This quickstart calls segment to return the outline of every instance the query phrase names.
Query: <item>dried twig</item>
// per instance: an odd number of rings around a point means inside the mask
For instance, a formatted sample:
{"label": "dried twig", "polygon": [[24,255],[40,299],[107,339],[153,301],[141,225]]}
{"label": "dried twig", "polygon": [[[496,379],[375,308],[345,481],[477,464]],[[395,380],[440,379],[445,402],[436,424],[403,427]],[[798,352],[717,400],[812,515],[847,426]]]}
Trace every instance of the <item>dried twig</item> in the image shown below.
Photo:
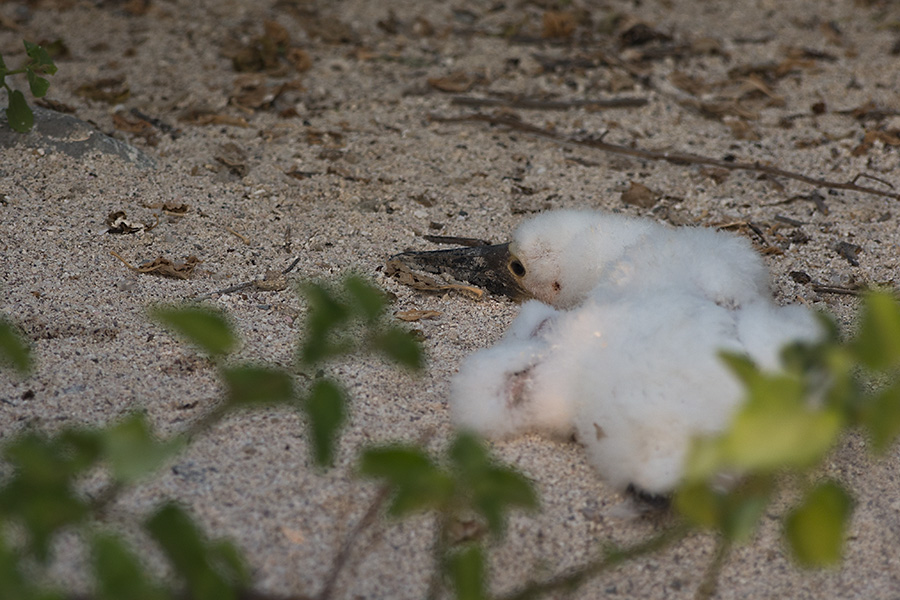
{"label": "dried twig", "polygon": [[492,107],[499,106],[511,108],[534,110],[566,110],[574,108],[585,108],[589,110],[639,107],[647,104],[648,100],[644,98],[632,97],[586,100],[547,100],[535,98],[516,97],[506,98],[482,98],[466,96],[457,96],[452,98],[451,103],[455,105],[478,107]]}
{"label": "dried twig", "polygon": [[[240,283],[229,287],[193,297],[195,299],[206,299],[214,296],[234,293],[254,286],[263,291],[274,291],[278,289],[283,289],[284,286],[267,288],[268,287],[259,285],[260,280],[253,280]],[[280,276],[286,275],[292,271],[303,257],[297,257],[288,267],[281,271]],[[265,278],[269,278],[269,273],[267,273]]]}
{"label": "dried twig", "polygon": [[229,226],[225,226],[225,230],[234,235],[240,239],[245,245],[250,245],[251,242],[248,238]]}
{"label": "dried twig", "polygon": [[863,291],[865,290],[854,288],[816,284],[812,284],[813,291],[822,294],[850,295],[854,296],[858,296],[865,292]]}
{"label": "dried twig", "polygon": [[900,194],[855,184],[856,179],[846,182],[840,182],[811,177],[795,172],[756,162],[748,162],[728,161],[687,153],[648,150],[609,143],[597,139],[587,138],[573,138],[557,132],[539,127],[505,115],[496,116],[478,113],[453,117],[445,117],[433,114],[428,116],[432,121],[453,123],[458,122],[481,122],[503,127],[545,138],[561,143],[593,148],[606,152],[648,160],[659,160],[679,165],[692,164],[707,165],[729,170],[738,170],[762,173],[772,176],[782,177],[817,186],[833,189],[842,189],[896,199],[900,199]]}

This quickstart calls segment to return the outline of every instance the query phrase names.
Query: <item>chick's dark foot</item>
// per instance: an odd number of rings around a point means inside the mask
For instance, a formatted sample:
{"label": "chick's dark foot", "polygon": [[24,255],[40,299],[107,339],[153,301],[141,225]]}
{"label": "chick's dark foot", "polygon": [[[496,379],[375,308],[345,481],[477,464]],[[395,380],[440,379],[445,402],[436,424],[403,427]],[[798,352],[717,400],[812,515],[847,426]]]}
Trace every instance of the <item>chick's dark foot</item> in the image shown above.
{"label": "chick's dark foot", "polygon": [[630,498],[638,509],[643,513],[655,512],[659,513],[666,512],[671,508],[673,498],[669,495],[662,495],[650,493],[631,484],[629,484],[625,491],[626,496]]}

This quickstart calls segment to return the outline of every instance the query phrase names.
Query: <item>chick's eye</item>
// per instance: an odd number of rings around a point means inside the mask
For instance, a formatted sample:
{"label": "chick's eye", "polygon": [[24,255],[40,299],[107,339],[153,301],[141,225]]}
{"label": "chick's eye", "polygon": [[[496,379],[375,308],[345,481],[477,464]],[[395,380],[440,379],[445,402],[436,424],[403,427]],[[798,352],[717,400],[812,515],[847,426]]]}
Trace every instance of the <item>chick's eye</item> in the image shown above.
{"label": "chick's eye", "polygon": [[522,277],[526,274],[526,270],[523,264],[518,259],[514,258],[509,262],[509,268],[513,275],[517,277]]}

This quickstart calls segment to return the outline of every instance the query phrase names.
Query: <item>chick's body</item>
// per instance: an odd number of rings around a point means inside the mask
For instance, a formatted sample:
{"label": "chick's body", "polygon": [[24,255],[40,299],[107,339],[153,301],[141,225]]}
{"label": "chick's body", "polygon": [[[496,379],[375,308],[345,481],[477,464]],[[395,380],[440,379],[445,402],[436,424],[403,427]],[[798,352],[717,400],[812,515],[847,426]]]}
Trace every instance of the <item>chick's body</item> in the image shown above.
{"label": "chick's body", "polygon": [[791,341],[816,339],[820,330],[811,312],[801,307],[777,307],[769,300],[765,267],[749,245],[737,237],[704,229],[664,227],[645,221],[582,211],[564,211],[539,216],[518,229],[510,248],[524,268],[523,285],[542,301],[528,301],[499,344],[468,357],[452,383],[451,406],[457,424],[497,438],[529,430],[565,435],[574,432],[602,476],[619,489],[631,484],[651,493],[665,493],[677,486],[692,437],[725,429],[741,399],[741,387],[719,357],[721,351],[744,353],[763,367],[776,367],[780,348]]}

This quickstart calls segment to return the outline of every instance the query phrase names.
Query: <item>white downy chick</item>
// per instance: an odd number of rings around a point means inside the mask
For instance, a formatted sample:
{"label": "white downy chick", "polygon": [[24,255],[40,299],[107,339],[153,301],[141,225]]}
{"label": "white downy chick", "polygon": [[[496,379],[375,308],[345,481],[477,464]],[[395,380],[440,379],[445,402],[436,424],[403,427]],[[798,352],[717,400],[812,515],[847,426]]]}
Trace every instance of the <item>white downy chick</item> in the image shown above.
{"label": "white downy chick", "polygon": [[553,356],[554,349],[546,338],[548,326],[562,313],[539,301],[530,301],[524,304],[520,313],[504,336],[496,345],[473,354],[461,367],[458,375],[454,378],[451,405],[458,425],[492,437],[504,437],[526,431],[536,431],[565,436],[573,431],[573,405],[566,396],[550,394],[535,395],[532,389],[534,382],[533,368]]}
{"label": "white downy chick", "polygon": [[510,272],[518,276],[524,290],[547,303],[528,301],[501,342],[466,359],[453,381],[450,403],[456,424],[492,437],[505,437],[529,430],[561,435],[574,430],[601,475],[617,488],[633,485],[651,494],[666,494],[678,484],[692,437],[719,432],[727,426],[741,398],[741,387],[719,358],[720,350],[744,353],[765,368],[776,367],[781,347],[792,341],[817,339],[821,330],[811,312],[800,306],[776,307],[768,297],[766,269],[748,244],[737,237],[708,230],[667,228],[647,221],[584,211],[546,213],[520,226],[511,245]]}
{"label": "white downy chick", "polygon": [[764,264],[746,239],[703,227],[671,227],[648,220],[597,211],[577,210],[561,210],[545,213],[523,223],[515,232],[509,248],[509,270],[522,287],[534,297],[557,308],[571,308],[582,303],[590,296],[600,299],[609,299],[636,294],[650,294],[666,288],[692,289],[718,304],[729,307],[738,306],[760,297],[768,297],[768,276]]}
{"label": "white downy chick", "polygon": [[[815,339],[820,334],[816,320],[808,311],[759,303],[737,310],[728,309],[690,293],[670,291],[663,302],[651,297],[604,303],[591,299],[573,310],[550,312],[553,308],[532,300],[522,308],[523,324],[516,320],[510,330],[532,332],[530,340],[509,334],[494,346],[467,357],[453,381],[450,406],[456,424],[496,439],[530,431],[562,436],[574,430],[579,441],[586,447],[591,462],[609,483],[622,490],[630,484],[653,494],[666,494],[678,484],[692,437],[721,431],[728,425],[742,397],[740,385],[718,356],[721,350],[744,353],[762,366],[775,366],[779,349],[791,341]],[[547,315],[536,328],[534,313]]]}

